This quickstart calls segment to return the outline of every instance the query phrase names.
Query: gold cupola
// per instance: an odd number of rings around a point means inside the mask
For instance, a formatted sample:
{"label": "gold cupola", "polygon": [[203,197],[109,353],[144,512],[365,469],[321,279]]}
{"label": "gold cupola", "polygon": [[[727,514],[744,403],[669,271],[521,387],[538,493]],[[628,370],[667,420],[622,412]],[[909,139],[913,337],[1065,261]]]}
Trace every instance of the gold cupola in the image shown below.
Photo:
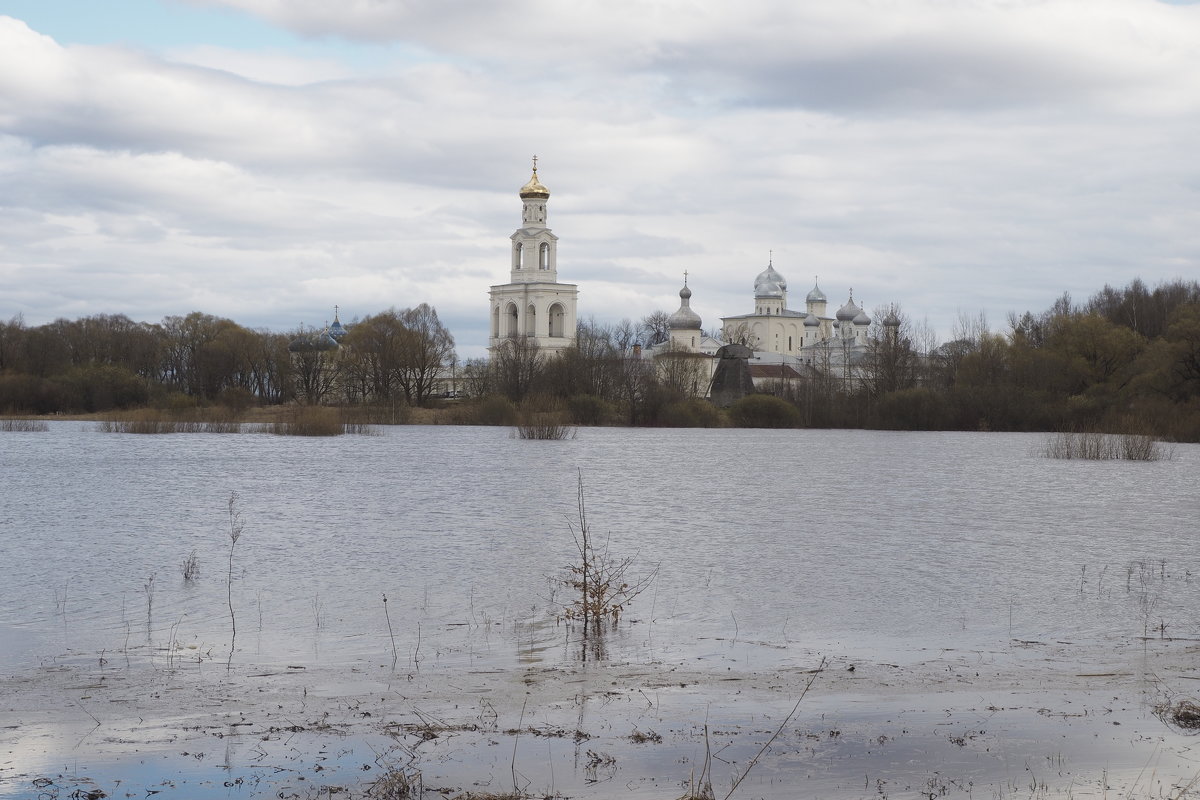
{"label": "gold cupola", "polygon": [[519,195],[522,199],[548,199],[550,195],[549,189],[542,184],[539,180],[537,172],[537,157],[534,155],[532,177],[521,189]]}

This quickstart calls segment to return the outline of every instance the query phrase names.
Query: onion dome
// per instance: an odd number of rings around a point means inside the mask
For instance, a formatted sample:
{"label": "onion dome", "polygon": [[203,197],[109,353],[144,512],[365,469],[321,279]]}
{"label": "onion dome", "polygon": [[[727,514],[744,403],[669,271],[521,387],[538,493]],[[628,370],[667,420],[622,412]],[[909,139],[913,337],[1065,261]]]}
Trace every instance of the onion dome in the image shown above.
{"label": "onion dome", "polygon": [[887,327],[899,327],[900,321],[893,308],[883,320],[883,325]]}
{"label": "onion dome", "polygon": [[769,263],[768,267],[755,278],[755,297],[782,297],[787,288],[786,281],[782,275],[774,269],[773,265]]}
{"label": "onion dome", "polygon": [[854,317],[853,321],[855,325],[871,325],[871,320],[865,311],[860,310],[858,314]]}
{"label": "onion dome", "polygon": [[519,194],[522,199],[548,199],[550,195],[549,189],[539,182],[536,165],[534,166],[531,179],[522,187]]}
{"label": "onion dome", "polygon": [[853,321],[856,316],[863,311],[855,304],[851,293],[850,298],[845,305],[838,309],[836,313],[836,318],[840,321]]}
{"label": "onion dome", "polygon": [[809,313],[805,318],[803,324],[807,327],[819,327],[820,323],[820,319],[819,319],[816,314]]}
{"label": "onion dome", "polygon": [[348,332],[340,322],[338,315],[338,309],[335,305],[335,318],[333,323],[328,327],[328,335],[336,341],[340,341]]}
{"label": "onion dome", "polygon": [[827,302],[827,297],[820,289],[818,284],[814,282],[814,287],[808,294],[806,298],[806,302],[811,303],[823,303]]}
{"label": "onion dome", "polygon": [[699,330],[702,326],[702,321],[699,315],[690,308],[690,299],[693,293],[685,284],[679,293],[681,300],[680,308],[668,317],[668,328],[675,330]]}

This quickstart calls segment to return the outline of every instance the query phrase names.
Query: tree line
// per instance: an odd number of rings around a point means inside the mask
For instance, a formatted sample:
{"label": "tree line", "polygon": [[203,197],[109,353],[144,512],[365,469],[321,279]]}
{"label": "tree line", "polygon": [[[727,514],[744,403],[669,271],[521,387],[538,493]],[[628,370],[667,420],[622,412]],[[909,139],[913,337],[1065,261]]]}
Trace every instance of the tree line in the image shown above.
{"label": "tree line", "polygon": [[435,404],[442,386],[452,386],[464,397],[447,421],[509,424],[521,413],[552,409],[576,424],[679,425],[754,424],[928,430],[1135,430],[1185,441],[1200,441],[1200,283],[1178,280],[1151,287],[1136,279],[1123,288],[1106,287],[1079,304],[1066,294],[1043,311],[1010,314],[1003,329],[994,330],[983,315],[961,315],[946,343],[895,306],[876,309],[866,345],[849,358],[832,346],[812,349],[799,369],[760,381],[756,399],[726,413],[697,398],[707,390],[708,369],[703,357],[668,349],[649,359],[642,350],[669,338],[665,311],[612,324],[581,320],[573,344],[552,359],[523,337],[510,340],[490,358],[457,363],[453,338],[429,305],[388,310],[355,322],[335,345],[321,330],[271,334],[198,312],[153,323],[136,323],[122,315],[100,315],[30,327],[17,318],[0,325],[0,413],[88,412],[151,405],[168,408],[221,403],[234,409],[294,402],[309,404],[411,406]]}
{"label": "tree line", "polygon": [[158,323],[135,322],[124,315],[101,314],[73,320],[61,319],[42,326],[26,326],[20,316],[0,324],[0,412],[42,414],[92,412],[148,406],[179,408],[218,404],[240,411],[250,406],[289,403],[389,403],[399,401],[414,405],[429,402],[439,370],[454,361],[454,340],[431,306],[424,304],[405,310],[390,309],[351,324],[339,342],[323,331],[297,330],[282,334],[243,327],[234,321],[199,312],[167,317]]}
{"label": "tree line", "polygon": [[1081,430],[1138,431],[1186,441],[1200,441],[1200,283],[1177,280],[1149,288],[1140,278],[1119,289],[1108,286],[1081,304],[1064,295],[1043,311],[1009,315],[1005,329],[993,330],[984,315],[961,315],[948,342],[940,343],[927,324],[915,323],[896,305],[876,309],[865,350],[841,353],[839,341],[811,349],[799,369],[777,379],[759,379],[758,390],[778,402],[755,401],[723,413],[697,404],[692,397],[698,376],[708,377],[695,359],[660,357],[652,364],[636,355],[634,345],[666,340],[665,314],[659,311],[636,324],[626,320],[611,326],[581,321],[576,342],[554,359],[545,358],[529,340],[512,339],[492,359],[467,362],[463,367],[464,387],[474,397],[500,396],[515,404],[564,404],[575,423],[614,422],[637,425],[748,424],[924,430],[984,430],[1007,431]]}

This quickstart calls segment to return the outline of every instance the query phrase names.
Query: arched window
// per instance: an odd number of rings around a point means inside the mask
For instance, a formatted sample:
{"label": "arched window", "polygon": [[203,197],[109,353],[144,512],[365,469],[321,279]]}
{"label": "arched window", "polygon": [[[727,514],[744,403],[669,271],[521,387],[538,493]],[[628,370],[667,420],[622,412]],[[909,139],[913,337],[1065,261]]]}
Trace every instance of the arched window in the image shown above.
{"label": "arched window", "polygon": [[550,307],[548,316],[549,328],[549,336],[553,338],[561,338],[564,336],[565,312],[562,305],[555,303]]}
{"label": "arched window", "polygon": [[521,269],[523,265],[523,243],[518,242],[514,243],[513,256],[513,269]]}
{"label": "arched window", "polygon": [[515,338],[520,335],[518,313],[518,307],[513,303],[509,303],[505,313],[508,320],[506,335],[510,338]]}
{"label": "arched window", "polygon": [[536,312],[535,308],[532,304],[528,306],[526,314],[526,335],[531,337],[536,335]]}
{"label": "arched window", "polygon": [[500,310],[498,306],[493,309],[492,332],[491,334],[493,338],[498,338],[500,335]]}
{"label": "arched window", "polygon": [[550,245],[547,243],[541,243],[539,250],[539,269],[544,270],[550,270]]}

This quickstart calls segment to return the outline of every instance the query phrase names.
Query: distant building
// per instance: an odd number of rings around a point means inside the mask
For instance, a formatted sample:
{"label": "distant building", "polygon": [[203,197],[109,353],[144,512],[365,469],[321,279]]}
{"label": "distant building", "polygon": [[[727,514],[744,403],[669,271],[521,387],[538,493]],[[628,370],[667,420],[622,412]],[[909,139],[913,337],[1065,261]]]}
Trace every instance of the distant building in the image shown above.
{"label": "distant building", "polygon": [[522,202],[522,226],[511,235],[512,246],[510,283],[490,287],[491,331],[489,350],[492,354],[507,340],[525,336],[549,355],[556,355],[572,343],[576,335],[578,290],[576,285],[557,282],[557,237],[547,226],[547,207],[550,191],[539,181],[535,156],[532,177],[518,192]]}
{"label": "distant building", "polygon": [[866,347],[871,318],[854,302],[852,289],[848,301],[831,318],[826,314],[827,298],[816,282],[806,297],[804,311],[787,308],[787,281],[770,263],[756,278],[754,285],[755,312],[722,318],[723,337],[728,341],[738,341],[758,351],[801,357],[806,348],[836,340],[839,346]]}
{"label": "distant building", "polygon": [[[862,375],[870,352],[869,331],[873,321],[855,301],[851,289],[847,302],[832,315],[827,312],[828,300],[817,281],[806,297],[804,310],[787,308],[787,280],[773,267],[773,258],[754,280],[754,312],[722,318],[721,340],[703,333],[701,316],[691,307],[692,292],[685,273],[679,309],[669,316],[667,340],[634,351],[632,356],[652,359],[660,378],[682,390],[703,396],[708,394],[717,363],[718,350],[725,344],[743,345],[750,349],[749,373],[755,384],[801,381],[821,374],[848,382]],[[510,282],[489,287],[491,326],[488,351],[493,354],[507,341],[522,337],[537,344],[542,353],[557,355],[572,344],[576,333],[578,286],[557,281],[557,238],[546,225],[549,191],[539,180],[535,156],[532,176],[519,193],[522,203],[522,226],[513,233]],[[893,314],[882,322],[890,331],[900,324]]]}

